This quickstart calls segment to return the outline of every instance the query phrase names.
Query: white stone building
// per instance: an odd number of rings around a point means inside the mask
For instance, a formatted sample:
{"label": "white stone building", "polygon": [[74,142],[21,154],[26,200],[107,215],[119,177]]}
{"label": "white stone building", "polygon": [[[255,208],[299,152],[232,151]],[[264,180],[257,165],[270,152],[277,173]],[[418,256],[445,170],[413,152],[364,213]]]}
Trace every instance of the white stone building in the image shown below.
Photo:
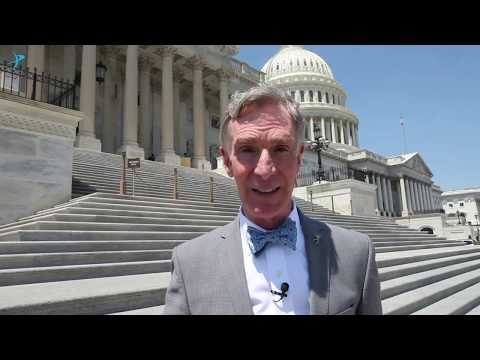
{"label": "white stone building", "polygon": [[[315,125],[320,127],[322,136],[330,141],[330,147],[322,156],[322,166],[328,169],[329,167],[359,170],[367,173],[366,182],[377,184],[377,214],[384,216],[406,216],[437,211],[442,207],[439,201],[439,189],[431,179],[433,175],[419,153],[403,154],[391,157],[386,157],[361,148],[359,138],[359,119],[347,106],[347,92],[335,79],[331,68],[320,56],[298,45],[285,45],[262,67],[266,83],[285,89],[300,103],[301,111],[304,116],[306,128],[305,135],[306,140],[313,140]],[[317,155],[307,150],[303,167],[304,172],[317,168]]]}
{"label": "white stone building", "polygon": [[[72,102],[84,115],[75,144],[77,147],[112,153],[127,152],[127,156],[149,158],[153,153],[157,161],[180,165],[182,156],[191,160],[191,167],[209,169],[216,161],[219,123],[230,94],[236,90],[245,89],[263,81],[263,74],[247,65],[232,58],[240,50],[238,45],[101,45],[0,45],[0,63],[11,63],[15,54],[23,54],[27,57],[21,69],[28,67],[31,73],[35,68],[39,79],[42,72],[56,81],[75,85],[53,95],[51,90],[45,98],[37,88],[36,99],[45,102],[62,101],[72,98]],[[97,63],[106,66],[105,78],[103,82],[96,81]],[[21,95],[31,98],[31,90]]]}
{"label": "white stone building", "polygon": [[480,222],[480,187],[475,188],[469,188],[446,191],[441,194],[442,205],[448,220],[448,222],[457,223],[459,221],[469,225],[478,225]]}
{"label": "white stone building", "polygon": [[[37,79],[49,76],[49,80],[35,90],[30,89],[33,77],[24,83],[10,83],[10,89],[15,88],[19,95],[80,110],[82,116],[75,142],[76,147],[112,153],[126,152],[128,157],[150,158],[153,153],[156,160],[172,164],[181,164],[207,170],[216,167],[219,124],[230,94],[264,82],[283,88],[299,101],[306,124],[305,139],[312,140],[314,124],[321,128],[322,135],[332,143],[323,157],[323,168],[359,169],[367,173],[366,182],[376,184],[376,213],[383,216],[405,216],[436,211],[442,207],[439,201],[440,189],[433,184],[431,171],[418,153],[386,157],[361,148],[359,138],[360,120],[347,106],[347,92],[335,79],[331,68],[320,56],[299,46],[291,45],[282,46],[260,71],[234,59],[240,46],[230,45],[13,45],[1,45],[0,59],[7,63],[14,59],[14,54],[23,54],[27,57],[19,70],[37,71]],[[303,168],[304,173],[317,168],[317,155],[307,150]],[[95,73],[106,65],[104,78]],[[57,93],[57,83],[64,84]],[[8,84],[0,82],[3,91]]]}

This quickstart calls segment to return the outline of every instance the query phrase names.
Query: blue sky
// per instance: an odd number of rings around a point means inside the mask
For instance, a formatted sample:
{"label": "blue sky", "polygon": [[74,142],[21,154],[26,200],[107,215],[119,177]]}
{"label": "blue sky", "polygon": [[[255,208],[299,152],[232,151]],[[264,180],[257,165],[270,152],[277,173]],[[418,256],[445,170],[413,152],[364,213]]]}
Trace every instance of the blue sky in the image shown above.
{"label": "blue sky", "polygon": [[[347,106],[356,113],[360,121],[359,130],[360,146],[386,156],[403,153],[403,137],[400,125],[400,114],[404,117],[406,128],[407,152],[419,152],[434,175],[433,181],[445,191],[449,189],[480,186],[480,46],[448,46],[394,45],[390,46],[370,45],[347,46],[343,45],[305,45],[306,48],[320,55],[331,67],[335,78],[348,91]],[[237,58],[258,69],[279,50],[280,45],[241,45]]]}

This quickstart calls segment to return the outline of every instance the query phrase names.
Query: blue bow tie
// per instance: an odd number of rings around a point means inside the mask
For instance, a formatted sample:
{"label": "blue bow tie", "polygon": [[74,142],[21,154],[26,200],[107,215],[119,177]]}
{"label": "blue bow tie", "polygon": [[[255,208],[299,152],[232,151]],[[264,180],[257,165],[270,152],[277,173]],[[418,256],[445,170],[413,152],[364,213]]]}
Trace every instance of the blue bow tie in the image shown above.
{"label": "blue bow tie", "polygon": [[247,230],[250,236],[250,240],[248,243],[251,250],[254,255],[258,254],[265,246],[268,243],[285,245],[293,250],[296,250],[296,243],[297,237],[296,222],[287,217],[287,220],[278,228],[272,231],[266,232],[261,231],[253,227],[249,226]]}

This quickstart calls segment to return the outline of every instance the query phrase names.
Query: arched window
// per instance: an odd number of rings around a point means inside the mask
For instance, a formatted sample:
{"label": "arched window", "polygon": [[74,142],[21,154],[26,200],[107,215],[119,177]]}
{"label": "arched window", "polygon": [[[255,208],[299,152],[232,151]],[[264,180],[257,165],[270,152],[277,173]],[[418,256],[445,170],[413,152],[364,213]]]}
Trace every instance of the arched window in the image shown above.
{"label": "arched window", "polygon": [[300,101],[303,102],[304,102],[304,92],[302,89],[300,92]]}
{"label": "arched window", "polygon": [[332,104],[335,104],[335,96],[336,95],[332,94]]}
{"label": "arched window", "polygon": [[318,102],[322,102],[322,96],[320,91],[318,91]]}
{"label": "arched window", "polygon": [[327,93],[325,93],[326,101],[327,105],[329,102],[329,94]]}
{"label": "arched window", "polygon": [[309,98],[310,102],[313,102],[313,96],[314,98],[313,93],[313,91],[310,90],[309,93]]}

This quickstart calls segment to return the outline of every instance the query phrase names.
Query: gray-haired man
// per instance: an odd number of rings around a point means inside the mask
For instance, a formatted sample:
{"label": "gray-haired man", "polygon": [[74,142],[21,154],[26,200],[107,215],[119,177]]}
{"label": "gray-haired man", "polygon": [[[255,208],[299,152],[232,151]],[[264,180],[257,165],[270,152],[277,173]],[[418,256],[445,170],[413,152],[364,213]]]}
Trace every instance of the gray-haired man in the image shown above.
{"label": "gray-haired man", "polygon": [[380,289],[373,245],[366,235],[310,219],[302,214],[292,199],[295,178],[300,166],[304,151],[303,138],[303,119],[294,100],[282,91],[273,87],[261,86],[235,95],[228,107],[220,132],[220,149],[228,175],[235,178],[242,204],[238,217],[231,223],[175,248],[172,259],[173,268],[171,282],[166,295],[165,314],[381,314]]}

